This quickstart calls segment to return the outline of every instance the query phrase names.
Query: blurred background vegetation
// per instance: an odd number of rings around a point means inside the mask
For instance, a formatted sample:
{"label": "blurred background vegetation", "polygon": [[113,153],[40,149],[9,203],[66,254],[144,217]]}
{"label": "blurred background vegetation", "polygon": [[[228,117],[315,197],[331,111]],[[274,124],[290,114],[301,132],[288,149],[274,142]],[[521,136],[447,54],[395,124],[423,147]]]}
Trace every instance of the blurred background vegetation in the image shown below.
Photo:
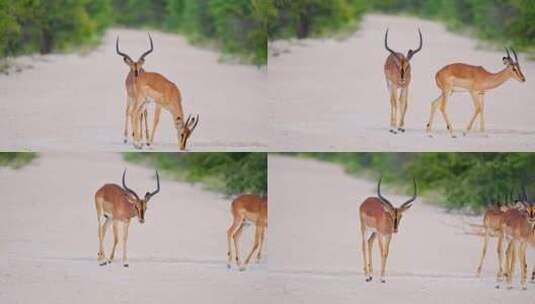
{"label": "blurred background vegetation", "polygon": [[535,46],[535,1],[531,0],[150,0],[0,0],[0,58],[27,53],[38,52],[45,54],[55,51],[63,51],[82,45],[97,45],[104,31],[110,26],[145,27],[180,33],[189,38],[191,42],[216,47],[226,54],[234,54],[243,61],[262,65],[267,63],[267,39],[329,35],[343,30],[355,29],[364,13],[375,11],[396,14],[408,14],[441,20],[447,23],[450,29],[459,30],[469,29],[481,38],[514,46],[519,49],[530,50]]}
{"label": "blurred background vegetation", "polygon": [[273,21],[269,23],[268,32],[270,39],[295,37],[302,38],[326,34],[349,27],[354,27],[365,12],[379,12],[391,14],[408,14],[421,17],[439,20],[446,23],[449,29],[459,31],[470,31],[476,36],[482,39],[511,45],[519,49],[531,51],[535,48],[535,1],[531,0],[326,0],[273,0],[275,12],[270,15]]}
{"label": "blurred background vegetation", "polygon": [[310,157],[339,164],[343,166],[348,173],[353,174],[371,176],[374,180],[382,173],[385,182],[401,187],[409,195],[412,190],[411,177],[417,178],[420,194],[425,195],[428,202],[439,204],[448,208],[462,208],[476,212],[487,206],[492,199],[502,198],[514,188],[514,198],[520,192],[521,184],[525,183],[530,199],[535,199],[535,153],[301,153],[301,157]]}
{"label": "blurred background vegetation", "polygon": [[111,26],[124,26],[138,28],[145,27],[184,34],[192,42],[216,47],[226,54],[234,54],[246,62],[261,65],[267,62],[267,17],[271,4],[270,0],[96,0],[0,0],[0,58],[27,53],[38,52],[44,54],[56,51],[62,51],[83,45],[96,45],[107,28]]}
{"label": "blurred background vegetation", "polygon": [[0,167],[8,167],[16,169],[24,166],[28,164],[38,156],[37,153],[29,152],[0,152]]}
{"label": "blurred background vegetation", "polygon": [[249,193],[267,196],[267,153],[150,153],[124,153],[124,158],[128,161],[153,166],[162,172],[179,179],[191,182],[199,182],[203,184],[210,190],[222,192],[228,195],[234,195],[242,193]]}

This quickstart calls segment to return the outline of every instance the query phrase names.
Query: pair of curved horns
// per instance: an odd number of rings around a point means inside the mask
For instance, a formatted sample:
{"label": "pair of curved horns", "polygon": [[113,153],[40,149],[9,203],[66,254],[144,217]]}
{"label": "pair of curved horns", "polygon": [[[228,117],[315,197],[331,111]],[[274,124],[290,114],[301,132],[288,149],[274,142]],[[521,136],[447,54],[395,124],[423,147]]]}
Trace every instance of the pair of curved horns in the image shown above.
{"label": "pair of curved horns", "polygon": [[[510,49],[512,52],[514,56],[514,63],[517,63],[518,65],[518,57],[516,51],[512,48],[510,48]],[[507,55],[507,57],[505,58],[512,59],[510,55],[509,49],[506,47],[505,48]]]}
{"label": "pair of curved horns", "polygon": [[193,115],[189,114],[187,119],[185,123],[185,127],[191,132],[195,129],[199,121],[199,114],[196,115],[196,117],[192,117],[192,116]]}
{"label": "pair of curved horns", "polygon": [[[147,32],[149,38],[150,44],[150,49],[144,52],[140,57],[138,61],[144,60],[145,56],[146,56],[152,52],[154,48],[153,47],[153,42],[149,32],[148,34]],[[120,51],[119,46],[119,36],[117,36],[116,43],[116,50],[117,54],[123,56],[123,57],[128,59],[133,62],[133,61],[130,56]]]}
{"label": "pair of curved horns", "polygon": [[[409,49],[408,53],[407,54],[407,59],[409,60],[417,53],[422,49],[423,45],[423,39],[422,34],[420,28],[418,28],[419,40],[419,45],[417,49],[415,50]],[[388,35],[389,29],[387,28],[385,35],[384,41],[386,50],[398,57],[397,53],[388,46]]]}
{"label": "pair of curved horns", "polygon": [[[403,203],[399,208],[402,209],[408,207],[417,197],[417,187],[416,180],[417,179],[413,178],[413,187],[414,185],[413,195],[410,199]],[[385,198],[381,193],[381,185],[383,177],[381,176],[379,180],[378,185],[377,194],[381,201],[393,209],[396,209],[389,200]]]}
{"label": "pair of curved horns", "polygon": [[[136,192],[129,188],[127,186],[125,181],[126,169],[125,169],[122,176],[122,183],[123,187],[127,192],[131,194],[135,197],[137,201],[140,201],[140,199]],[[156,169],[157,188],[155,191],[148,193],[148,197],[147,200],[149,199],[160,191],[160,187],[159,176],[158,172]]]}

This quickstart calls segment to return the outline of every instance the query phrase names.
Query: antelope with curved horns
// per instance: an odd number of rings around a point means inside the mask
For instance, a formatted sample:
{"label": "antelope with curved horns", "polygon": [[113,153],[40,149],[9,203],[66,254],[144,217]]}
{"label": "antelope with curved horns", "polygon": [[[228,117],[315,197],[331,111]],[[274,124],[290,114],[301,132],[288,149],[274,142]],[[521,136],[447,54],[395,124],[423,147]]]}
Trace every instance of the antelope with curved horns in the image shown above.
{"label": "antelope with curved horns", "polygon": [[[141,71],[144,63],[144,57],[153,51],[153,44],[152,39],[149,34],[150,45],[150,49],[143,54],[141,59],[135,63],[123,55],[125,62],[134,72],[133,90],[134,108],[132,112],[132,118],[134,137],[134,147],[138,148],[142,148],[141,139],[142,139],[141,128],[139,124],[139,120],[147,102],[152,101],[156,103],[154,118],[149,141],[149,145],[153,144],[155,131],[159,122],[160,113],[162,108],[166,109],[173,117],[174,124],[177,131],[177,141],[180,150],[185,150],[188,140],[198,123],[198,115],[190,121],[189,125],[185,123],[182,105],[182,97],[179,88],[173,83],[160,74],[153,72]],[[118,37],[117,39],[117,50],[119,54]]]}
{"label": "antelope with curved horns", "polygon": [[[411,72],[410,61],[414,55],[422,49],[423,43],[422,34],[419,28],[418,30],[419,38],[419,47],[415,50],[409,49],[406,56],[403,54],[392,50],[388,45],[388,35],[389,29],[386,29],[384,42],[386,50],[390,52],[386,60],[384,67],[384,71],[387,83],[387,87],[390,92],[391,112],[391,119],[390,123],[391,127],[390,132],[396,134],[397,131],[404,132],[405,116],[408,104],[408,92],[411,79]],[[398,127],[397,123],[398,101],[398,89],[401,91],[399,97],[399,103],[401,118]]]}
{"label": "antelope with curved horns", "polygon": [[[152,42],[151,45],[151,50],[148,51],[142,54],[136,62],[132,60],[130,56],[124,53],[119,50],[119,37],[117,37],[116,42],[116,53],[123,57],[124,62],[131,68],[125,80],[125,85],[127,93],[127,104],[125,114],[124,137],[124,143],[128,143],[128,131],[129,121],[131,126],[134,124],[130,121],[133,117],[134,102],[134,80],[139,74],[144,72],[142,67],[144,62],[145,56],[149,54],[152,50]],[[147,145],[150,145],[149,138],[149,133],[147,119],[148,111],[144,109],[141,114],[140,121],[140,127],[143,128],[143,121],[145,126],[145,136]],[[134,132],[132,132],[132,139],[134,135]]]}
{"label": "antelope with curved horns", "polygon": [[[527,245],[532,243],[534,238],[535,220],[535,204],[529,200],[524,188],[523,187],[524,199],[520,202],[524,205],[524,210],[514,209],[508,211],[504,221],[503,228],[506,238],[509,240],[506,252],[505,275],[508,289],[512,289],[512,282],[516,260],[516,255],[518,254],[519,263],[521,275],[520,280],[521,289],[526,289],[527,266],[526,253]],[[532,280],[535,275],[535,273],[532,273]],[[517,251],[517,243],[519,247]],[[495,287],[499,288],[499,284]]]}
{"label": "antelope with curved horns", "polygon": [[[123,243],[123,266],[128,268],[127,255],[127,247],[128,231],[131,219],[137,216],[141,225],[145,220],[145,214],[149,200],[160,191],[160,185],[158,171],[156,173],[157,188],[152,192],[146,192],[142,200],[133,189],[128,188],[125,181],[126,169],[125,169],[122,176],[122,187],[116,184],[106,184],[99,189],[95,194],[95,201],[98,223],[99,251],[97,260],[101,266],[111,263],[114,259],[115,251],[119,241],[119,224],[123,225],[123,233],[122,237]],[[109,259],[106,259],[104,248],[104,242],[106,231],[112,223],[113,233],[113,246]]]}
{"label": "antelope with curved horns", "polygon": [[[261,257],[263,247],[265,231],[267,226],[267,198],[254,195],[249,195],[241,195],[234,200],[231,205],[231,210],[233,221],[227,232],[228,246],[228,250],[227,254],[228,260],[227,267],[230,268],[233,260],[232,247],[234,247],[234,253],[236,264],[241,271],[245,270],[254,253],[257,252],[256,258],[258,263]],[[256,227],[254,245],[246,259],[244,265],[241,264],[238,243],[246,221],[254,223]]]}
{"label": "antelope with curved horns", "polygon": [[389,253],[389,247],[392,235],[398,232],[399,225],[402,217],[402,213],[409,209],[417,196],[417,191],[416,180],[413,178],[414,192],[412,197],[397,208],[392,205],[389,200],[382,196],[381,191],[381,187],[382,177],[378,181],[377,197],[368,197],[360,206],[359,210],[362,241],[362,252],[364,273],[366,282],[371,281],[373,276],[372,261],[372,250],[374,239],[378,239],[381,258],[381,263],[380,282],[384,283],[386,261]]}
{"label": "antelope with curved horns", "polygon": [[507,56],[502,58],[505,68],[497,73],[490,73],[481,66],[475,66],[462,63],[456,63],[447,65],[437,72],[435,78],[437,85],[441,91],[440,96],[431,102],[431,110],[427,127],[427,134],[431,136],[433,120],[437,107],[439,107],[446,124],[447,129],[451,137],[456,137],[453,132],[453,128],[446,112],[446,108],[449,96],[453,93],[455,89],[467,90],[470,92],[474,106],[474,113],[467,126],[466,131],[462,133],[465,135],[471,130],[475,120],[479,115],[480,129],[481,132],[485,132],[484,107],[484,95],[487,91],[495,88],[501,85],[509,79],[513,78],[521,82],[527,81],[520,68],[516,51],[511,48],[514,58],[512,59],[508,48],[505,48]]}

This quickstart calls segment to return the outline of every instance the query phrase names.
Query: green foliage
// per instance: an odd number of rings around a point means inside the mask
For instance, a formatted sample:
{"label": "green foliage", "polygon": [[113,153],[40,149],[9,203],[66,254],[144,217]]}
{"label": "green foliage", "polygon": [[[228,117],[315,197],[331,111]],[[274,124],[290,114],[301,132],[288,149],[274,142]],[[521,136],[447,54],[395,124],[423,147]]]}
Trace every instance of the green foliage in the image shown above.
{"label": "green foliage", "polygon": [[264,0],[167,0],[167,7],[165,21],[165,26],[167,30],[182,32],[195,42],[207,40],[214,42],[224,53],[237,54],[251,62],[261,65],[267,63],[267,50],[266,37],[267,17],[270,11],[270,1]]}
{"label": "green foliage", "polygon": [[445,21],[450,28],[458,30],[468,27],[474,29],[479,37],[488,40],[495,40],[505,43],[509,43],[519,48],[535,47],[535,1],[531,0],[370,0],[366,3],[369,9],[391,13],[406,12],[420,16],[439,19]]}
{"label": "green foliage", "polygon": [[307,153],[303,155],[341,164],[348,172],[353,174],[372,173],[376,176],[383,174],[386,181],[405,186],[410,192],[410,181],[412,177],[416,177],[420,193],[435,194],[439,193],[441,197],[437,202],[449,208],[467,208],[473,210],[477,210],[489,203],[491,199],[502,198],[513,189],[515,196],[520,192],[521,186],[524,182],[529,193],[535,194],[535,154],[531,153]]}
{"label": "green foliage", "polygon": [[4,167],[19,168],[24,166],[28,164],[37,157],[37,153],[29,152],[0,152],[0,167]]}
{"label": "green foliage", "polygon": [[294,37],[303,38],[311,36],[322,35],[326,33],[342,29],[360,19],[365,7],[365,0],[332,0],[328,1],[318,0],[273,0],[275,12],[271,16],[272,21],[268,28],[268,34],[270,38],[289,37]]}
{"label": "green foliage", "polygon": [[0,57],[36,51],[45,54],[55,50],[62,50],[68,47],[85,43],[94,42],[108,25],[110,10],[108,0],[85,0],[81,1],[67,0],[0,0]]}
{"label": "green foliage", "polygon": [[253,193],[263,195],[267,194],[267,153],[125,153],[124,156],[127,161],[146,163],[177,177],[192,182],[200,182],[205,184],[211,189],[223,192],[230,195],[242,193]]}
{"label": "green foliage", "polygon": [[114,21],[118,24],[125,25],[131,27],[151,26],[152,27],[162,27],[163,25],[166,14],[167,0],[153,0],[149,1],[145,0],[110,0],[113,8],[114,14],[113,13]]}

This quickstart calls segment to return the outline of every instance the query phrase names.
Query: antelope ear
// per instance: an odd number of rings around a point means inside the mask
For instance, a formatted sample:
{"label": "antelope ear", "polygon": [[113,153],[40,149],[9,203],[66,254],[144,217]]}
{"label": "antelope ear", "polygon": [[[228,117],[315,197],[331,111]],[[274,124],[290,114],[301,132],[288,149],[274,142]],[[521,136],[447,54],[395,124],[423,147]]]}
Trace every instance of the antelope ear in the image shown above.
{"label": "antelope ear", "polygon": [[135,197],[131,194],[129,193],[125,193],[126,198],[129,203],[133,205],[135,205],[137,201]]}
{"label": "antelope ear", "polygon": [[399,210],[402,212],[404,212],[409,209],[412,205],[412,203],[408,204],[406,206],[402,206]]}

